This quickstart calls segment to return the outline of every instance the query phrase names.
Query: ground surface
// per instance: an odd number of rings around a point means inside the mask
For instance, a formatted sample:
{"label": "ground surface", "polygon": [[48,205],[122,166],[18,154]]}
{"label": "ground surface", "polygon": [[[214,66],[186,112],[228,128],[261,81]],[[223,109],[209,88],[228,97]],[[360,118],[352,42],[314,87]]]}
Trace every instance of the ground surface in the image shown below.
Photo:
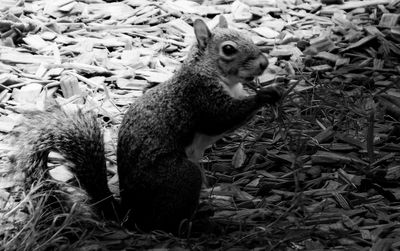
{"label": "ground surface", "polygon": [[[400,250],[400,125],[400,45],[400,2],[395,0],[349,1],[342,4],[338,1],[293,0],[281,1],[206,1],[202,5],[189,1],[141,1],[135,0],[113,3],[65,0],[20,1],[6,0],[0,8],[0,133],[0,245],[7,250],[38,250],[69,249],[94,250],[181,249],[204,250]],[[126,232],[114,224],[97,221],[83,202],[64,202],[64,208],[53,209],[47,203],[65,197],[65,190],[76,200],[86,200],[74,188],[54,189],[54,179],[65,180],[70,178],[63,168],[64,162],[57,156],[51,156],[49,167],[55,167],[49,180],[43,179],[27,188],[21,173],[15,171],[9,163],[13,148],[7,137],[23,111],[43,108],[51,96],[63,104],[83,104],[97,110],[104,126],[111,189],[118,194],[115,157],[115,137],[123,112],[147,84],[164,82],[180,64],[193,37],[191,25],[194,19],[202,16],[212,28],[221,14],[225,14],[231,27],[246,30],[269,57],[270,66],[260,79],[262,85],[276,83],[290,91],[278,108],[262,110],[248,125],[219,141],[206,155],[202,162],[212,187],[202,191],[203,213],[212,213],[210,228],[181,238],[160,232],[148,234]]]}

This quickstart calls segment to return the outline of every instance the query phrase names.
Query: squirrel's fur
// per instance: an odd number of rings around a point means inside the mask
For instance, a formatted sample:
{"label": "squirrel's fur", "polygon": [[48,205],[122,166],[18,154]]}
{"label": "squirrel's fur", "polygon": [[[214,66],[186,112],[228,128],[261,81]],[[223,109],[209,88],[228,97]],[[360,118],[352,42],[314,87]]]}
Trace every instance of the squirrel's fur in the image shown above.
{"label": "squirrel's fur", "polygon": [[[194,26],[197,42],[192,48],[187,59],[171,79],[150,89],[135,101],[126,113],[120,127],[118,138],[117,159],[122,209],[127,219],[126,223],[128,227],[138,226],[142,230],[159,229],[176,231],[183,219],[190,219],[197,207],[202,181],[202,175],[197,162],[206,147],[216,141],[223,134],[236,128],[246,122],[263,105],[277,101],[281,95],[275,88],[267,88],[257,91],[255,95],[249,95],[243,89],[241,82],[249,81],[263,72],[268,64],[267,59],[253,42],[239,32],[227,28],[226,20],[222,18],[219,26],[211,32],[202,20],[196,20]],[[44,165],[48,151],[55,149],[76,165],[74,172],[82,185],[95,202],[102,201],[100,211],[107,215],[111,212],[115,203],[107,186],[104,150],[101,131],[93,115],[81,113],[69,114],[57,109],[49,112],[40,112],[29,115],[23,126],[27,132],[21,136],[28,141],[22,152],[18,155],[20,167],[26,166],[31,171]]]}

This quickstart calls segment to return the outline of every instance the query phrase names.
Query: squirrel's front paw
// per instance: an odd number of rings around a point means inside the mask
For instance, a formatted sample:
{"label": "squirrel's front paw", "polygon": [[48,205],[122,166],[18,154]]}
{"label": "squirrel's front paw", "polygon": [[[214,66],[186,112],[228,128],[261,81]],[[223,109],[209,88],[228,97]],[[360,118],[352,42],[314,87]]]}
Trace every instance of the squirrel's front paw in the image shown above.
{"label": "squirrel's front paw", "polygon": [[275,86],[269,86],[258,89],[256,94],[258,99],[263,103],[273,104],[278,102],[281,98],[283,94],[283,89],[279,87],[274,85]]}

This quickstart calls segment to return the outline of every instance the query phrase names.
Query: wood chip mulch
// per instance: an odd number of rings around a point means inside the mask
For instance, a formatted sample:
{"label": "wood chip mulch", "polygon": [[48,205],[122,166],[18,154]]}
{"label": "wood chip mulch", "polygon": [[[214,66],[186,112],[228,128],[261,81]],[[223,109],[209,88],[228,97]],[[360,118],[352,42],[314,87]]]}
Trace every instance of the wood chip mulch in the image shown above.
{"label": "wood chip mulch", "polygon": [[[207,152],[200,164],[205,168],[210,187],[202,190],[200,213],[211,214],[210,221],[214,226],[198,235],[183,239],[159,232],[149,234],[129,233],[115,226],[104,225],[94,238],[79,245],[84,250],[158,249],[227,250],[400,250],[400,0],[386,0],[344,1],[340,0],[261,0],[151,1],[127,0],[120,2],[104,2],[100,0],[2,0],[0,6],[0,234],[4,240],[0,242],[5,248],[24,222],[29,222],[30,214],[20,210],[23,198],[14,194],[21,191],[22,175],[17,173],[9,174],[12,167],[8,162],[13,149],[6,138],[20,118],[23,111],[44,108],[49,97],[55,96],[58,103],[71,105],[82,104],[96,108],[104,124],[111,189],[118,194],[115,155],[116,132],[125,110],[148,84],[157,84],[166,81],[181,63],[194,37],[191,25],[195,19],[201,17],[213,28],[222,13],[227,18],[230,26],[248,33],[256,44],[268,55],[270,65],[258,81],[263,85],[277,83],[288,90],[285,100],[276,107],[264,109],[247,125],[219,141]],[[65,181],[71,178],[60,165],[55,165],[51,177]],[[60,159],[55,155],[50,161]]]}

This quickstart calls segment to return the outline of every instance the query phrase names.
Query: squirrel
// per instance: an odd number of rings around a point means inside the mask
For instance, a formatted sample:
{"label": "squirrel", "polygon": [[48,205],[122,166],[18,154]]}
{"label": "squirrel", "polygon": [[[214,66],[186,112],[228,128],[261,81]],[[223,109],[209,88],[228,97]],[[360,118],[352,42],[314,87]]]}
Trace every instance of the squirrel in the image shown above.
{"label": "squirrel", "polygon": [[[82,187],[87,191],[99,212],[109,218],[114,214],[125,216],[124,226],[131,229],[136,228],[147,231],[157,229],[176,232],[183,220],[190,220],[197,208],[203,179],[198,160],[203,156],[205,149],[214,143],[226,133],[238,128],[251,118],[263,106],[277,102],[282,95],[278,87],[267,87],[256,90],[254,95],[246,92],[242,84],[250,81],[262,74],[268,65],[268,59],[247,36],[238,31],[229,29],[225,18],[221,16],[218,26],[211,31],[202,19],[196,19],[193,24],[196,40],[190,50],[187,58],[169,80],[149,89],[132,103],[125,115],[119,128],[117,148],[117,159],[121,204],[117,203],[107,185],[105,158],[101,129],[94,114],[79,111],[73,114],[62,111],[60,107],[27,115],[24,123],[19,126],[17,130],[24,141],[20,152],[16,157],[17,165],[34,174],[36,168],[45,168],[48,153],[52,150],[58,151],[68,160],[75,164],[73,171]],[[35,176],[27,174],[31,180]]]}

